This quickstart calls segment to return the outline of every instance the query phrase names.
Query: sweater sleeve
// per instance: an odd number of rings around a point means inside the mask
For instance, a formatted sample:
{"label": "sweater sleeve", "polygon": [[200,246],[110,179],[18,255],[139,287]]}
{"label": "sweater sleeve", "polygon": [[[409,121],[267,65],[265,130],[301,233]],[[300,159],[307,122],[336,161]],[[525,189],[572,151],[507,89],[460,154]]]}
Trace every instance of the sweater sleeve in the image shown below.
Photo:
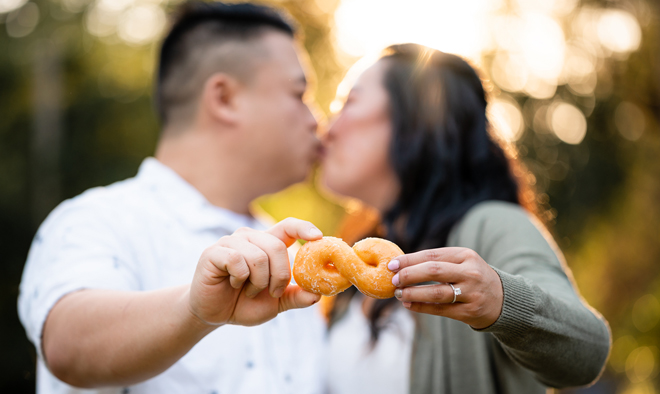
{"label": "sweater sleeve", "polygon": [[611,343],[609,326],[600,314],[588,306],[579,294],[561,254],[551,237],[527,212],[517,205],[498,202],[488,202],[475,207],[458,227],[456,244],[463,247],[462,239],[473,246],[483,259],[493,267],[500,277],[504,293],[502,313],[494,325],[478,331],[491,333],[500,343],[507,354],[521,366],[533,372],[538,380],[545,385],[557,388],[589,384],[598,378],[607,359]]}

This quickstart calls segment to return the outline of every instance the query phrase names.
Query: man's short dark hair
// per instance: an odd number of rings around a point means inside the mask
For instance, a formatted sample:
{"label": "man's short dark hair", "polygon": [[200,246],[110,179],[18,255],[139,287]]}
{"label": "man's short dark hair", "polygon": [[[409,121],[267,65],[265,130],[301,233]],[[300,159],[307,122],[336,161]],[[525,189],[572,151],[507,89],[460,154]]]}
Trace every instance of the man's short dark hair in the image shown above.
{"label": "man's short dark hair", "polygon": [[[257,57],[264,52],[255,51],[248,45],[265,32],[271,30],[282,32],[293,37],[295,32],[293,27],[283,16],[273,9],[248,3],[228,4],[213,2],[190,1],[180,6],[175,15],[174,22],[161,47],[159,59],[155,96],[155,101],[158,114],[163,125],[172,119],[172,113],[178,108],[188,106],[198,94],[203,83],[212,73],[219,71],[227,72],[239,78],[248,78],[251,68],[243,54],[252,49],[250,56]],[[220,47],[225,47],[223,52]]]}

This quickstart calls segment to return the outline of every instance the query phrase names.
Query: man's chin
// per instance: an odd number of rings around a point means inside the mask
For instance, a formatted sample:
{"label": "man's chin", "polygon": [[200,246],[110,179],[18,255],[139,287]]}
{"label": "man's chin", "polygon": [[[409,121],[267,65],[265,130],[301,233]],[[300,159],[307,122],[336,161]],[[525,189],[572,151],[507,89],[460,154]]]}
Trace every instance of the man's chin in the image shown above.
{"label": "man's chin", "polygon": [[319,190],[324,194],[328,196],[333,199],[353,198],[349,195],[337,184],[323,167],[320,167],[319,175],[316,180],[316,185]]}
{"label": "man's chin", "polygon": [[283,181],[265,194],[271,194],[279,192],[299,183],[310,182],[314,179],[313,174],[310,167],[310,170],[304,173],[297,174]]}

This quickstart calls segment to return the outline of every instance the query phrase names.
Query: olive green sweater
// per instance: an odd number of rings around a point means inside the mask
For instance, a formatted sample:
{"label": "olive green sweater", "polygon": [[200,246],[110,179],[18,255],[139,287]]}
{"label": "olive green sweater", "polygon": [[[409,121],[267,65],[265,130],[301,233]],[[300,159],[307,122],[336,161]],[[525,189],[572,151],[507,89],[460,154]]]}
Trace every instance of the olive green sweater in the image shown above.
{"label": "olive green sweater", "polygon": [[611,344],[608,323],[580,297],[560,252],[551,238],[526,211],[514,204],[490,201],[479,204],[470,210],[452,230],[448,239],[448,245],[473,249],[499,274],[504,292],[504,301],[501,315],[493,325],[481,330],[475,330],[463,323],[451,319],[423,314],[415,314],[417,322],[411,369],[411,394],[441,393],[446,394],[495,394],[508,393],[533,394],[546,392],[547,387],[562,387],[586,385],[597,379],[603,369]]}

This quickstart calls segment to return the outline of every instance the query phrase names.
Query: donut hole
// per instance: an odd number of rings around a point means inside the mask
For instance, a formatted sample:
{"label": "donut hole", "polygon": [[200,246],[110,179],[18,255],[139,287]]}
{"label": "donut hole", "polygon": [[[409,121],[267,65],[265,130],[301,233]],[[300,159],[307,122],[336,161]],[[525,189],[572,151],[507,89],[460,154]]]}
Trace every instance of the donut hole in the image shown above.
{"label": "donut hole", "polygon": [[367,266],[371,268],[377,268],[380,262],[378,256],[372,253],[359,253],[358,255],[360,258],[365,264]]}

